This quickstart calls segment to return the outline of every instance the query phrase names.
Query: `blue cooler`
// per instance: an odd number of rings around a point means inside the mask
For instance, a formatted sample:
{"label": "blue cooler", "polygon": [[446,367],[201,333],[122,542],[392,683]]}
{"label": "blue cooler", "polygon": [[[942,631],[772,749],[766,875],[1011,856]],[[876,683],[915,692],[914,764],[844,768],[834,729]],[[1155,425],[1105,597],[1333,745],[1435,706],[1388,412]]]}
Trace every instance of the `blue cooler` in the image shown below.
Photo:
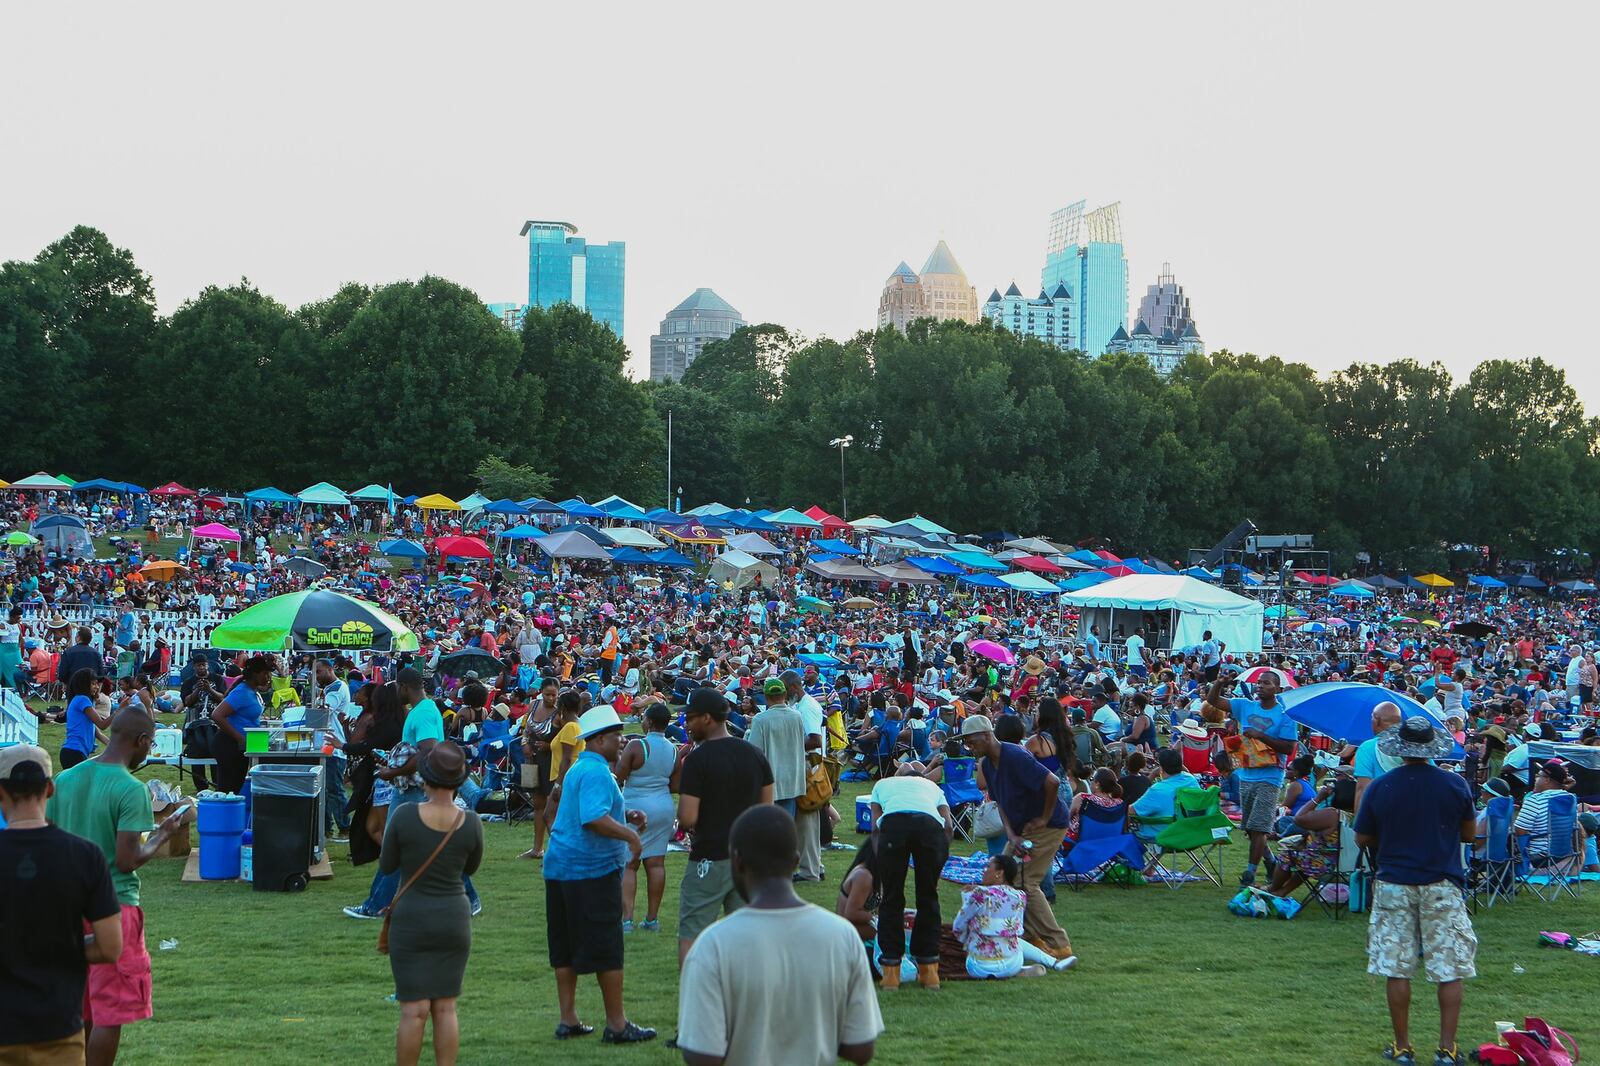
{"label": "blue cooler", "polygon": [[858,833],[870,833],[872,829],[871,802],[869,797],[861,796],[856,799],[856,829]]}
{"label": "blue cooler", "polygon": [[240,851],[242,837],[246,828],[245,802],[241,797],[226,798],[203,798],[198,801],[197,826],[200,838],[199,873],[202,880],[233,880],[239,878],[241,872]]}

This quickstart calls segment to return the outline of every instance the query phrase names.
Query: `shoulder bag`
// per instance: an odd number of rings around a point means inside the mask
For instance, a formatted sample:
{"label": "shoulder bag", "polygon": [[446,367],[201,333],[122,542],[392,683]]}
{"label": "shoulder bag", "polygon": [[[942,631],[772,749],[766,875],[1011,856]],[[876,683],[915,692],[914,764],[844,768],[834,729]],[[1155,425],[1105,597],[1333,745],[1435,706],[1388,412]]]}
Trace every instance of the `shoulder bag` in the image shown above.
{"label": "shoulder bag", "polygon": [[456,822],[444,835],[429,857],[424,861],[402,885],[388,907],[384,909],[383,921],[377,944],[378,953],[387,955],[389,951],[389,933],[393,907],[405,893],[431,865],[465,821],[465,812],[460,812],[460,816]]}

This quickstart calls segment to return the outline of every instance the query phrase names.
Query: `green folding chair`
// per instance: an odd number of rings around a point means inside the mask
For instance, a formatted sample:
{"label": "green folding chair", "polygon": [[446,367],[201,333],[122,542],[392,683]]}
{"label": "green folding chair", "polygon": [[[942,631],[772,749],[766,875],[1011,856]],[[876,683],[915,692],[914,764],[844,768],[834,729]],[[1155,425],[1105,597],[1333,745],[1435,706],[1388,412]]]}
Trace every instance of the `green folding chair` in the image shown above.
{"label": "green folding chair", "polygon": [[[1231,843],[1232,823],[1221,810],[1219,788],[1180,788],[1174,795],[1175,817],[1156,835],[1155,844],[1160,850],[1156,864],[1167,876],[1167,883],[1176,889],[1188,875],[1202,877],[1218,887],[1223,887],[1220,865],[1221,848]],[[1177,870],[1161,861],[1168,854],[1181,855],[1189,861],[1188,869]]]}

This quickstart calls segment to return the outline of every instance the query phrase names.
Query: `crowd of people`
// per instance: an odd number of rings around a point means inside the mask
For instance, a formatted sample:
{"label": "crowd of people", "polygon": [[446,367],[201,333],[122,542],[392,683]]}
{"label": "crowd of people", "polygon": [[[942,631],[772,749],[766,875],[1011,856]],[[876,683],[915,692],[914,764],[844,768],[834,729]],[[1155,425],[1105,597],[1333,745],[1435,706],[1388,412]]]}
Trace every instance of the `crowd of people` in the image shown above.
{"label": "crowd of people", "polygon": [[[20,849],[62,871],[56,911],[94,929],[91,941],[52,971],[53,1005],[1,1027],[16,1043],[86,1047],[89,1062],[113,1062],[121,1026],[150,1016],[150,973],[138,908],[138,869],[180,823],[151,824],[149,797],[131,773],[149,754],[156,714],[181,714],[198,787],[237,792],[244,784],[243,733],[315,688],[338,742],[328,777],[327,827],[376,873],[350,918],[384,920],[398,1002],[397,1062],[416,1062],[430,1024],[437,1062],[455,1061],[458,999],[481,901],[471,878],[487,857],[479,814],[526,815],[517,850],[542,872],[558,1041],[594,1034],[576,1009],[579,980],[593,974],[604,1000],[603,1043],[639,1043],[659,1035],[624,1009],[626,939],[676,927],[681,974],[676,1043],[687,1062],[867,1062],[884,1024],[873,989],[941,988],[941,945],[956,944],[967,979],[1040,977],[1075,967],[1080,955],[1054,904],[1056,878],[1092,823],[1113,824],[1145,847],[1125,876],[1159,875],[1155,840],[1186,790],[1212,788],[1249,842],[1239,887],[1282,900],[1326,870],[1330,843],[1349,830],[1374,852],[1373,971],[1389,978],[1396,1061],[1414,1061],[1404,1019],[1419,948],[1445,1014],[1436,1062],[1453,1064],[1461,981],[1473,974],[1470,922],[1451,905],[1471,877],[1458,845],[1484,842],[1475,798],[1509,797],[1526,851],[1549,853],[1548,792],[1579,790],[1577,767],[1529,757],[1529,740],[1561,738],[1595,748],[1594,609],[1577,601],[1528,596],[1386,594],[1361,603],[1303,597],[1300,616],[1265,653],[1237,653],[1208,633],[1195,647],[1158,647],[1156,619],[1112,635],[1079,628],[1047,600],[942,585],[851,587],[807,572],[805,537],[775,534],[777,578],[738,587],[679,570],[640,576],[605,564],[554,564],[526,550],[479,562],[392,566],[362,532],[473,533],[381,507],[328,521],[257,509],[236,546],[196,544],[168,580],[133,580],[153,553],[130,529],[113,560],[70,562],[24,551],[5,583],[15,610],[0,639],[23,663],[43,649],[49,666],[8,678],[67,728],[57,757],[24,745],[0,750],[0,869]],[[418,634],[418,652],[271,656],[200,652],[174,663],[141,606],[174,609],[191,626],[310,582],[374,601]],[[1364,737],[1314,736],[1284,710],[1288,687],[1337,680],[1363,680],[1387,690]],[[792,884],[825,878],[824,853],[844,843],[855,813],[835,803],[847,779],[866,789],[868,820],[831,913],[802,903]],[[953,916],[940,907],[939,887],[961,816],[989,860]],[[670,849],[685,850],[675,924],[661,915]],[[39,929],[18,959],[63,957],[64,926]],[[1427,836],[1399,813],[1430,803],[1453,838]],[[1596,823],[1585,811],[1573,842],[1591,867]],[[213,516],[193,502],[171,504],[165,527]],[[68,604],[100,612],[82,627],[51,624]],[[794,984],[799,945],[816,980]],[[79,1017],[62,989],[86,988]],[[1400,720],[1413,700],[1434,717]]]}

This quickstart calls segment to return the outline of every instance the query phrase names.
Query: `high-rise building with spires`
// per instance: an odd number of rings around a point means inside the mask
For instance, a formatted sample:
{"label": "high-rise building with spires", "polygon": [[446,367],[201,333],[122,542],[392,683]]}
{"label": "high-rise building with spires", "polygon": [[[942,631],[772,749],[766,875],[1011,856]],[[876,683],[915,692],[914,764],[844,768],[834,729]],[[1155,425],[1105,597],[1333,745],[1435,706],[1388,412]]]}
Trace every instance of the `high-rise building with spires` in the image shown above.
{"label": "high-rise building with spires", "polygon": [[892,326],[903,332],[909,323],[919,318],[956,319],[972,324],[978,321],[979,307],[976,293],[945,242],[940,240],[925,262],[920,272],[914,272],[902,261],[885,283],[880,300],[878,327]]}
{"label": "high-rise building with spires", "polygon": [[1065,286],[1060,283],[1050,294],[1042,291],[1037,298],[1030,300],[1022,294],[1014,281],[1003,295],[996,289],[984,304],[983,313],[991,322],[1015,334],[1036,337],[1062,350],[1071,350],[1073,316],[1072,299]]}
{"label": "high-rise building with spires", "polygon": [[709,341],[730,338],[735,331],[746,325],[739,312],[709,288],[701,287],[670,311],[661,322],[659,333],[651,337],[650,374],[651,381],[677,381],[701,353]]}
{"label": "high-rise building with spires", "polygon": [[1162,272],[1154,285],[1149,285],[1140,305],[1138,317],[1131,333],[1121,328],[1112,336],[1107,352],[1126,352],[1145,356],[1157,372],[1163,375],[1170,374],[1184,358],[1191,354],[1204,354],[1204,345],[1192,316],[1189,299],[1172,273],[1170,264],[1163,264]]}
{"label": "high-rise building with spires", "polygon": [[528,305],[546,308],[565,302],[589,311],[594,318],[610,327],[619,338],[624,335],[625,243],[619,241],[597,244],[578,236],[577,226],[565,222],[529,220],[522,226],[521,235],[529,239],[529,286]]}
{"label": "high-rise building with spires", "polygon": [[1111,338],[1120,327],[1125,331],[1128,305],[1127,262],[1123,250],[1119,203],[1114,203],[1086,212],[1083,200],[1056,211],[1051,217],[1041,287],[1052,294],[1058,285],[1065,285],[1076,311],[1069,346],[1095,356],[1105,353]]}

